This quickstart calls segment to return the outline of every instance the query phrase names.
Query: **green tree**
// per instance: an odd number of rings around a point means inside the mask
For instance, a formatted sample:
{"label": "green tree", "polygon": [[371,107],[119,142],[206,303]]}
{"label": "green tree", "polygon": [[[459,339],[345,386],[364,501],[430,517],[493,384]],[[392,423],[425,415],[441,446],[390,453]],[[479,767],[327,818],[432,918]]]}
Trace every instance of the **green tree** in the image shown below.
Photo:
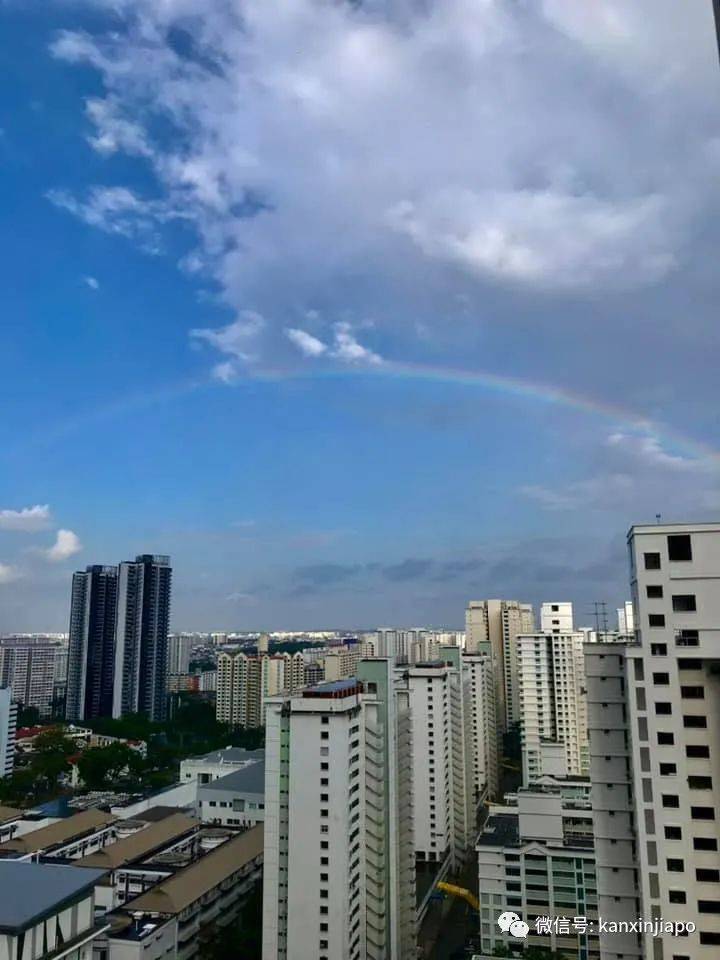
{"label": "green tree", "polygon": [[121,743],[112,743],[105,747],[89,748],[82,753],[78,760],[78,768],[81,779],[88,789],[101,789],[124,776],[140,775],[144,765],[143,759],[138,752]]}
{"label": "green tree", "polygon": [[9,776],[0,779],[0,804],[16,807],[32,806],[39,798],[36,775],[30,767],[17,769]]}
{"label": "green tree", "polygon": [[30,727],[38,725],[40,721],[40,714],[38,708],[33,706],[29,706],[19,705],[17,721],[17,727]]}
{"label": "green tree", "polygon": [[69,766],[68,758],[78,751],[73,740],[66,736],[63,728],[53,727],[39,734],[35,739],[31,767],[37,779],[41,780],[47,787],[55,787],[61,773],[65,772]]}

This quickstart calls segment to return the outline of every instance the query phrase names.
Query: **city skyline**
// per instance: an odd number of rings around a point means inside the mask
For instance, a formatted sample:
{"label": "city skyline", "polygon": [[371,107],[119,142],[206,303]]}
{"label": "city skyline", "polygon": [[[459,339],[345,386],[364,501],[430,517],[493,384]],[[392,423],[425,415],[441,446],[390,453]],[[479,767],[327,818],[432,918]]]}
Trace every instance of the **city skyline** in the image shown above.
{"label": "city skyline", "polygon": [[539,604],[549,584],[582,611],[595,600],[624,601],[625,531],[632,521],[711,520],[718,512],[716,270],[707,254],[717,230],[717,54],[711,4],[555,2],[541,5],[430,3],[327,5],[307,0],[267,18],[258,0],[245,4],[252,29],[244,32],[227,3],[96,2],[5,4],[2,14],[9,77],[0,100],[0,146],[7,217],[23,227],[2,239],[1,269],[6,298],[2,399],[15,412],[0,426],[0,631],[66,630],[68,585],[73,569],[129,554],[136,542],[176,559],[176,627],[320,627],[330,622],[458,624],[469,596],[520,596]]}

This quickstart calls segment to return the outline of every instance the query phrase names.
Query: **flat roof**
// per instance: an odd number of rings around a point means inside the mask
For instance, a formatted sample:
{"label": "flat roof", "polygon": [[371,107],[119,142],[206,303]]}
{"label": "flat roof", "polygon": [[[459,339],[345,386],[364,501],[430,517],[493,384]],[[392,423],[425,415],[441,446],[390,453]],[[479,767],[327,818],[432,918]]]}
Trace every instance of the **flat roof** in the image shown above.
{"label": "flat roof", "polygon": [[33,863],[15,860],[0,861],[0,931],[7,933],[18,933],[32,926],[45,916],[50,915],[89,893],[105,874],[104,870],[79,868],[75,866],[43,863]]}
{"label": "flat roof", "polygon": [[302,692],[303,698],[335,698],[363,692],[363,686],[357,679],[353,678],[326,682],[322,682],[309,688],[305,688]]}
{"label": "flat roof", "polygon": [[494,814],[488,818],[486,825],[477,842],[477,846],[513,846],[519,844],[519,819],[517,814]]}
{"label": "flat roof", "polygon": [[0,845],[0,857],[32,853],[48,849],[94,832],[114,822],[117,818],[111,814],[95,809],[89,809],[50,825],[11,839]]}
{"label": "flat roof", "polygon": [[0,825],[19,818],[23,816],[23,811],[13,808],[4,806],[0,806]]}
{"label": "flat roof", "polygon": [[234,763],[246,761],[258,761],[264,759],[265,753],[264,749],[248,750],[243,748],[228,746],[229,747],[214,751],[202,756],[192,757],[186,758],[185,762],[195,762],[218,763],[227,762]]}
{"label": "flat roof", "polygon": [[181,813],[175,813],[174,815],[155,821],[124,838],[116,841],[77,861],[78,866],[112,869],[128,864],[150,854],[173,841],[191,832],[200,826],[200,822]]}
{"label": "flat roof", "polygon": [[264,794],[265,786],[265,761],[263,760],[231,773],[200,786],[200,791],[225,791],[244,792],[256,794]]}
{"label": "flat roof", "polygon": [[144,912],[168,915],[177,915],[244,866],[263,853],[264,825],[260,824],[230,840],[226,841],[185,869],[155,886],[144,894],[124,904],[123,911],[130,913]]}

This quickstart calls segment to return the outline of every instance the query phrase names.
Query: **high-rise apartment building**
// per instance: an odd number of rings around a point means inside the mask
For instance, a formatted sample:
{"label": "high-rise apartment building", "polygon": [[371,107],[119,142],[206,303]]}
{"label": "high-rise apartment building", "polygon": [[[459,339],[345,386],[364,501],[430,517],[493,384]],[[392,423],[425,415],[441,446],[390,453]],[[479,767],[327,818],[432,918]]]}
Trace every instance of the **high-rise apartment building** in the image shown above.
{"label": "high-rise apartment building", "polygon": [[473,765],[471,756],[472,726],[468,676],[461,671],[459,648],[446,648],[447,661],[413,665],[402,671],[408,689],[412,724],[412,748],[415,849],[417,862],[442,864],[449,860],[451,870],[457,870],[466,859],[473,836],[475,818]]}
{"label": "high-rise apartment building", "polygon": [[571,602],[545,602],[541,604],[540,625],[540,630],[544,633],[570,633],[574,631],[573,610],[573,606]]}
{"label": "high-rise apartment building", "polygon": [[67,720],[75,721],[113,715],[113,700],[114,651],[117,608],[118,570],[115,566],[93,565],[73,574],[71,598],[66,713]]}
{"label": "high-rise apartment building", "polygon": [[291,654],[287,653],[268,655],[247,654],[241,651],[223,651],[218,656],[217,673],[216,716],[219,721],[237,727],[252,728],[264,725],[265,707],[267,699],[287,690],[292,693],[305,686],[305,662],[302,653]]}
{"label": "high-rise apartment building", "polygon": [[409,960],[416,957],[414,929],[415,896],[412,863],[412,797],[410,769],[401,762],[410,749],[407,692],[397,688],[390,661],[375,660],[368,668],[366,682],[350,679],[324,683],[289,697],[270,698],[267,709],[263,921],[263,960]]}
{"label": "high-rise apartment building", "polygon": [[523,782],[527,784],[545,774],[557,776],[587,776],[589,772],[589,753],[587,731],[587,696],[584,657],[584,634],[578,633],[541,633],[518,636],[519,657],[520,721],[523,764]]}
{"label": "high-rise apartment building", "polygon": [[682,938],[663,931],[606,933],[601,940],[601,960],[644,958],[655,960],[715,960],[720,950],[720,829],[718,825],[720,770],[720,680],[717,636],[720,631],[720,524],[705,524],[634,526],[628,535],[635,633],[633,642],[587,644],[586,651],[588,683],[592,789],[600,914],[619,919],[660,918],[668,922],[694,922],[696,930]]}
{"label": "high-rise apartment building", "polygon": [[170,606],[171,570],[167,556],[139,555],[134,562],[125,562],[117,566],[93,565],[73,575],[70,620],[66,710],[67,719],[75,721],[140,712],[157,721],[166,716],[167,643]]}
{"label": "high-rise apartment building", "polygon": [[172,570],[168,556],[144,554],[136,556],[136,560],[120,563],[118,574],[117,626],[115,635],[114,662],[113,715],[117,717],[132,713],[144,713],[153,720],[164,720],[167,710],[167,664]]}
{"label": "high-rise apartment building", "polygon": [[52,712],[57,651],[63,649],[50,643],[33,643],[26,640],[9,638],[0,641],[0,686],[6,686],[11,689],[12,699],[23,706],[36,708],[42,717],[50,716]]}
{"label": "high-rise apartment building", "polygon": [[532,605],[509,600],[482,600],[469,602],[466,612],[466,641],[465,648],[468,653],[475,653],[489,650],[493,658],[495,673],[497,724],[499,737],[520,720],[519,707],[517,635],[533,632],[536,627]]}
{"label": "high-rise apartment building", "polygon": [[490,798],[495,798],[499,789],[499,768],[495,700],[495,688],[492,658],[489,653],[475,653],[462,656],[462,672],[467,676],[469,697],[468,709],[470,732],[470,748],[473,782],[474,801],[476,805],[480,802]]}
{"label": "high-rise apartment building", "polygon": [[17,720],[17,704],[12,701],[10,688],[0,688],[0,777],[12,775],[14,765],[15,743]]}
{"label": "high-rise apartment building", "polygon": [[167,673],[170,675],[176,675],[189,673],[192,651],[197,642],[197,638],[194,634],[181,633],[179,634],[169,634],[167,642]]}

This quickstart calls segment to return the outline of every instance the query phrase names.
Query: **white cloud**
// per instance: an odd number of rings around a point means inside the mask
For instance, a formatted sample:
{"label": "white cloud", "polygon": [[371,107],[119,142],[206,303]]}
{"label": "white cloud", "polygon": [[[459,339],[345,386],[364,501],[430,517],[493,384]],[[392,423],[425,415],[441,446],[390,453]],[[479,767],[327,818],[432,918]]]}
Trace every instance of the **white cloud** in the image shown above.
{"label": "white cloud", "polygon": [[84,276],[83,281],[91,290],[97,291],[100,285],[98,280],[92,276]]}
{"label": "white cloud", "polygon": [[48,561],[54,563],[62,562],[78,553],[82,550],[82,545],[78,537],[73,531],[66,529],[60,529],[57,531],[55,543],[49,548],[42,553]]}
{"label": "white cloud", "polygon": [[46,529],[51,521],[50,507],[46,504],[42,505],[37,504],[31,507],[26,507],[19,510],[7,509],[0,510],[0,529],[30,532]]}
{"label": "white cloud", "polygon": [[352,331],[350,324],[343,322],[334,324],[334,340],[335,344],[332,354],[336,358],[349,363],[359,363],[378,364],[382,362],[382,358],[376,353],[359,343]]}
{"label": "white cloud", "polygon": [[342,321],[334,324],[332,333],[333,339],[332,347],[316,337],[299,328],[289,328],[285,331],[287,336],[304,356],[314,358],[325,356],[352,364],[378,364],[382,362],[382,358],[378,354],[359,343],[353,331],[352,327],[348,322]]}
{"label": "white cloud", "polygon": [[14,566],[0,562],[0,585],[12,583],[21,577],[20,571]]}
{"label": "white cloud", "polygon": [[285,332],[288,338],[300,351],[304,355],[308,357],[318,357],[327,353],[328,349],[327,345],[317,338],[302,329],[296,328],[287,328]]}
{"label": "white cloud", "polygon": [[92,98],[86,101],[86,114],[96,128],[96,134],[88,138],[91,145],[97,152],[107,156],[120,151],[133,155],[148,157],[152,157],[153,153],[141,125],[126,118],[121,115],[121,107],[116,100],[110,98],[106,99]]}
{"label": "white cloud", "polygon": [[[53,54],[69,62],[90,64],[101,73],[108,93],[87,103],[94,148],[108,154],[122,151],[145,159],[156,175],[161,198],[147,201],[121,187],[95,187],[83,200],[56,190],[51,200],[91,225],[159,250],[161,226],[180,214],[194,224],[200,248],[182,259],[187,268],[201,268],[219,283],[225,303],[238,312],[253,304],[268,320],[261,348],[274,359],[283,350],[377,363],[378,356],[341,328],[326,351],[288,335],[286,318],[324,302],[346,303],[348,278],[374,277],[387,282],[406,307],[378,320],[414,336],[416,317],[409,304],[440,288],[456,294],[458,270],[481,293],[491,285],[585,295],[653,283],[683,266],[695,225],[715,204],[715,163],[708,148],[717,67],[707,4],[688,5],[669,0],[593,0],[549,0],[527,5],[496,0],[342,3],[308,0],[277,4],[246,0],[240,5],[217,0],[94,0],[120,14],[119,29],[105,35],[65,32],[53,43]],[[189,53],[180,54],[171,39],[174,26],[185,31]],[[221,379],[237,375],[238,356],[215,369]],[[435,334],[443,336],[445,318],[435,321]]]}
{"label": "white cloud", "polygon": [[187,214],[164,199],[150,200],[142,198],[129,188],[122,186],[109,187],[94,187],[90,189],[85,199],[81,200],[66,190],[56,189],[46,192],[47,199],[57,207],[72,214],[88,225],[108,233],[118,235],[134,241],[147,253],[158,254],[163,250],[159,226],[172,220],[187,219]]}
{"label": "white cloud", "polygon": [[228,358],[215,366],[213,371],[216,378],[224,382],[232,382],[242,371],[245,365],[253,362],[257,357],[257,346],[258,340],[266,325],[264,318],[254,311],[244,310],[235,321],[219,329],[201,328],[191,330],[190,335],[195,341],[207,343]]}
{"label": "white cloud", "polygon": [[719,470],[719,464],[708,457],[685,457],[679,454],[666,452],[658,436],[647,434],[633,434],[621,432],[617,432],[610,435],[607,439],[608,446],[639,461],[646,466],[671,471],[695,473],[705,473]]}
{"label": "white cloud", "polygon": [[625,500],[635,489],[633,478],[625,474],[608,474],[583,480],[575,481],[556,488],[539,485],[525,485],[520,487],[518,491],[523,497],[534,501],[544,509],[550,511],[567,511],[587,507],[602,507],[617,506],[619,500]]}

